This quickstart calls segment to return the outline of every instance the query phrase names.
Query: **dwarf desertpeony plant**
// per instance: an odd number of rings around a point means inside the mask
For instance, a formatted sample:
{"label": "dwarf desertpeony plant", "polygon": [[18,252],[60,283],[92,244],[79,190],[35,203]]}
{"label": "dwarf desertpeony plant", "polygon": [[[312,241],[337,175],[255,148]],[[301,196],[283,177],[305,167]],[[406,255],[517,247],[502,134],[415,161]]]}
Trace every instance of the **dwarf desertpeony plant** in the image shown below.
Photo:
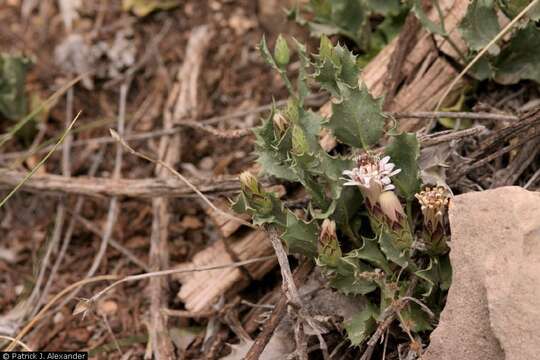
{"label": "dwarf desertpeony plant", "polygon": [[[300,68],[295,82],[287,76],[286,68],[294,55],[283,38],[279,39],[272,55],[264,39],[260,45],[262,56],[279,73],[291,93],[287,105],[281,108],[275,107],[260,127],[255,130],[256,139],[255,150],[264,175],[289,183],[299,183],[309,202],[302,211],[292,211],[273,193],[263,188],[253,174],[241,174],[242,191],[233,206],[236,211],[251,214],[254,224],[276,228],[290,253],[312,258],[328,280],[329,286],[349,296],[363,296],[368,305],[349,322],[343,325],[353,346],[361,346],[390,311],[396,311],[402,329],[414,338],[432,329],[443,306],[446,291],[450,285],[451,271],[448,259],[448,229],[444,218],[450,194],[442,188],[422,188],[418,167],[419,143],[414,133],[396,133],[394,129],[386,130],[392,122],[383,115],[380,99],[374,99],[358,79],[360,71],[356,57],[341,45],[334,46],[323,36],[317,55],[308,56],[305,47],[294,40]],[[326,118],[306,108],[304,102],[313,83],[331,94],[332,114]],[[319,143],[319,133],[326,127],[343,146],[328,154]],[[381,143],[387,143],[384,148],[376,147]],[[415,300],[403,302],[404,298]]]}

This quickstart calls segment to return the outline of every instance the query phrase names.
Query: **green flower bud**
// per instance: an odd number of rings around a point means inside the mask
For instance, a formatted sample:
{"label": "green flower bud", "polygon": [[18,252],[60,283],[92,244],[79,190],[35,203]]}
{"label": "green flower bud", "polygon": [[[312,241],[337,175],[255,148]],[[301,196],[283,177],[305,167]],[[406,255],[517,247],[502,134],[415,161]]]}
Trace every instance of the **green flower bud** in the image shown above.
{"label": "green flower bud", "polygon": [[325,257],[325,262],[331,264],[337,262],[337,259],[341,257],[342,253],[337,236],[336,231],[336,224],[333,220],[325,219],[322,224],[321,231],[319,235],[318,249],[319,255]]}
{"label": "green flower bud", "polygon": [[290,60],[290,53],[289,48],[285,39],[280,35],[279,35],[277,39],[276,44],[274,50],[274,56],[275,60],[279,67],[283,67],[289,64]]}
{"label": "green flower bud", "polygon": [[258,179],[253,174],[248,171],[245,171],[241,173],[239,177],[242,190],[244,192],[248,194],[255,194],[259,195],[263,192],[262,191],[258,182]]}

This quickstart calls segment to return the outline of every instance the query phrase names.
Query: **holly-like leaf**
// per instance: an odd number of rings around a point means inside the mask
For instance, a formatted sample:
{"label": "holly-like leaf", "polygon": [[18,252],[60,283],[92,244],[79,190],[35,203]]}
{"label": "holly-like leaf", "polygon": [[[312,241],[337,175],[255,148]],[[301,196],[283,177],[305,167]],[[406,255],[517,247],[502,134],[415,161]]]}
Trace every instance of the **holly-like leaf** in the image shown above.
{"label": "holly-like leaf", "polygon": [[438,284],[440,279],[439,277],[438,268],[437,264],[434,265],[434,260],[430,259],[428,266],[424,269],[419,270],[414,273],[426,282],[425,287],[426,291],[421,295],[424,297],[428,297],[431,293],[434,287]]}
{"label": "holly-like leaf", "polygon": [[324,125],[331,129],[338,140],[348,145],[359,148],[365,148],[378,142],[382,135],[385,123],[385,119],[382,114],[382,103],[381,99],[374,99],[364,85],[357,88],[340,87],[343,98],[339,103],[332,104],[332,115],[327,123]]}
{"label": "holly-like leaf", "polygon": [[411,331],[416,333],[433,329],[432,321],[427,313],[417,304],[413,302],[408,304],[400,313],[400,321],[403,321],[400,326],[408,328]]}
{"label": "holly-like leaf", "polygon": [[0,113],[7,118],[11,120],[17,120],[23,117],[28,112],[28,100],[25,91],[25,85],[26,75],[31,62],[27,59],[22,57],[0,54]]}
{"label": "holly-like leaf", "polygon": [[448,290],[450,287],[452,280],[452,269],[448,253],[444,255],[439,257],[438,260],[439,274],[440,282],[440,286],[442,290]]}
{"label": "holly-like leaf", "polygon": [[[360,242],[355,232],[353,222],[356,214],[362,205],[362,198],[360,193],[358,190],[351,187],[344,187],[340,189],[339,197],[335,202],[335,209],[333,216],[339,228],[345,236],[348,236],[355,244],[359,244]],[[332,183],[337,186],[340,182],[336,181]]]}
{"label": "holly-like leaf", "polygon": [[[531,0],[498,0],[497,2],[501,10],[511,19],[517,16],[524,8],[530,4]],[[527,14],[531,20],[536,21],[540,20],[540,3],[538,3],[529,10]]]}
{"label": "holly-like leaf", "polygon": [[540,83],[540,62],[537,60],[540,59],[540,29],[537,28],[534,23],[529,22],[526,27],[518,30],[512,38],[508,46],[503,49],[493,64],[496,70],[495,79],[496,81],[503,84],[513,84],[523,79],[532,80]]}
{"label": "holly-like leaf", "polygon": [[442,22],[436,23],[430,20],[424,10],[422,4],[422,0],[414,0],[414,4],[412,9],[414,13],[420,22],[423,26],[425,28],[432,33],[444,36],[448,35],[447,34]]}
{"label": "holly-like leaf", "polygon": [[383,232],[380,237],[379,241],[381,249],[385,255],[387,259],[404,268],[412,265],[410,260],[405,253],[400,251],[393,245],[391,236],[388,234]]}
{"label": "holly-like leaf", "polygon": [[349,254],[350,256],[354,256],[360,259],[365,260],[378,267],[387,273],[391,272],[387,259],[381,251],[376,240],[371,240],[363,237],[364,244],[362,248],[353,250]]}
{"label": "holly-like leaf", "polygon": [[485,47],[499,32],[500,28],[493,0],[473,0],[469,5],[466,15],[462,20],[459,26],[462,35],[465,40],[471,49],[477,51]]}
{"label": "holly-like leaf", "polygon": [[378,317],[378,310],[375,305],[368,301],[366,307],[358,313],[353,316],[350,321],[346,322],[344,326],[347,332],[347,335],[353,346],[359,346],[372,334],[376,327],[376,320]]}
{"label": "holly-like leaf", "polygon": [[398,167],[402,171],[391,179],[400,192],[403,197],[409,200],[413,198],[420,188],[420,171],[418,162],[420,151],[420,146],[415,133],[403,133],[393,137],[393,141],[387,146],[385,151],[387,155],[391,157],[391,161]]}
{"label": "holly-like leaf", "polygon": [[315,80],[320,83],[321,87],[329,92],[335,98],[341,99],[340,82],[352,87],[356,87],[358,83],[358,79],[360,70],[357,63],[356,57],[349,51],[340,45],[334,47],[329,39],[324,35],[320,41],[319,52],[317,59],[314,76]]}
{"label": "holly-like leaf", "polygon": [[285,231],[281,237],[287,245],[289,252],[305,255],[309,257],[315,257],[317,254],[318,227],[315,221],[308,222],[298,219],[295,214],[289,211],[287,213],[287,223]]}
{"label": "holly-like leaf", "polygon": [[309,88],[307,83],[308,79],[308,69],[311,64],[309,58],[307,54],[305,45],[301,43],[294,38],[292,38],[297,48],[300,62],[299,74],[297,80],[297,87],[299,95],[299,101],[302,106],[305,98],[309,93]]}

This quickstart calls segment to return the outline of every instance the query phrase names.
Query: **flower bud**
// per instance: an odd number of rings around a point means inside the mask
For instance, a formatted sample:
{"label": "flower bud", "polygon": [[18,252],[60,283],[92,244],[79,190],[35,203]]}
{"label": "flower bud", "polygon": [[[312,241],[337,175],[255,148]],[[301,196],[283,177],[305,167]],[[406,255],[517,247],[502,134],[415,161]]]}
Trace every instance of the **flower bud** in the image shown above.
{"label": "flower bud", "polygon": [[336,259],[342,256],[342,254],[336,232],[336,224],[333,220],[325,219],[322,224],[321,231],[319,236],[318,251],[320,255],[326,256],[328,260],[338,260]]}
{"label": "flower bud", "polygon": [[381,193],[379,197],[378,202],[383,213],[391,222],[395,223],[399,223],[405,218],[405,214],[402,206],[398,198],[393,191],[386,191]]}
{"label": "flower bud", "polygon": [[259,195],[263,192],[262,191],[258,182],[257,177],[248,171],[245,171],[241,173],[239,177],[242,190],[243,191],[248,194],[255,194]]}
{"label": "flower bud", "polygon": [[285,39],[280,35],[279,35],[277,39],[276,44],[274,50],[274,57],[276,62],[279,67],[283,67],[290,63],[290,53],[289,48]]}
{"label": "flower bud", "polygon": [[429,253],[436,254],[441,254],[448,251],[448,246],[446,243],[448,239],[444,218],[447,211],[450,195],[447,189],[441,186],[438,186],[433,188],[427,187],[425,189],[415,196],[419,201],[424,220],[424,227],[423,236],[426,248]]}
{"label": "flower bud", "polygon": [[272,119],[274,126],[274,127],[277,131],[277,132],[280,137],[285,133],[289,126],[289,120],[280,112],[278,112],[273,115]]}

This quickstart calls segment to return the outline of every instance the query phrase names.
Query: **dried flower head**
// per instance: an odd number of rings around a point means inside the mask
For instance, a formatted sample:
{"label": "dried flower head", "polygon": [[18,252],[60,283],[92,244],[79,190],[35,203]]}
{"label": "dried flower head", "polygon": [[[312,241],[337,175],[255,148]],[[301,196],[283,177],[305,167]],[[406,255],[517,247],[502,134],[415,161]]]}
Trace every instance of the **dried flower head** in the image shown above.
{"label": "dried flower head", "polygon": [[441,186],[432,187],[434,188],[429,187],[414,196],[418,199],[421,206],[421,210],[424,216],[424,222],[427,228],[432,232],[434,232],[438,226],[443,224],[443,218],[447,210],[450,195],[447,189]]}
{"label": "dried flower head", "polygon": [[401,169],[394,169],[395,165],[390,162],[390,157],[386,156],[381,159],[378,155],[365,153],[358,156],[357,161],[357,166],[351,170],[346,170],[342,173],[347,181],[344,185],[349,186],[358,186],[362,192],[369,200],[371,204],[375,204],[379,196],[384,191],[388,191],[396,188],[391,182],[391,177],[401,172]]}

